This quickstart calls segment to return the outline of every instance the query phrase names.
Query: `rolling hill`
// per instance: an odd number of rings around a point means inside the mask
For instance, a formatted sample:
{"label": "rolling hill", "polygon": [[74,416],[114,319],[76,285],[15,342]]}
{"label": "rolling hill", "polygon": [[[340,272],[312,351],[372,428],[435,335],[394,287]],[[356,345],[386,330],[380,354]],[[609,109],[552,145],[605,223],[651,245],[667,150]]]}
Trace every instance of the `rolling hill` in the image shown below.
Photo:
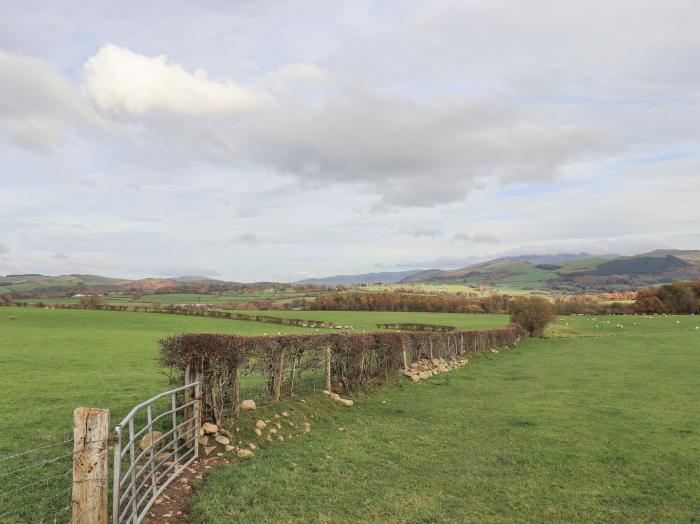
{"label": "rolling hill", "polygon": [[539,290],[572,293],[610,292],[627,291],[674,281],[700,278],[700,251],[682,250],[658,250],[634,256],[606,257],[595,258],[585,254],[580,257],[561,256],[557,259],[533,256],[501,258],[450,271],[416,273],[404,279],[403,283],[423,282],[449,284],[463,284],[471,286],[486,286],[534,291]]}
{"label": "rolling hill", "polygon": [[[302,280],[291,284],[345,285],[366,284],[445,284],[505,292],[513,291],[567,293],[589,293],[634,291],[644,287],[657,285],[674,281],[700,279],[700,250],[683,250],[663,249],[632,256],[605,255],[596,257],[585,253],[550,255],[527,255],[504,257],[451,270],[432,269],[366,273],[354,275],[340,275]],[[34,294],[44,296],[55,296],[76,293],[116,293],[183,292],[190,290],[198,293],[240,287],[271,287],[288,284],[265,283],[243,284],[196,276],[187,276],[172,278],[148,278],[133,280],[85,274],[50,276],[35,274],[0,275],[0,294]]]}
{"label": "rolling hill", "polygon": [[294,284],[340,285],[364,284],[383,283],[397,283],[418,273],[422,273],[422,270],[406,270],[408,271],[388,272],[381,272],[360,274],[348,275],[336,275],[325,277],[304,279],[293,283]]}

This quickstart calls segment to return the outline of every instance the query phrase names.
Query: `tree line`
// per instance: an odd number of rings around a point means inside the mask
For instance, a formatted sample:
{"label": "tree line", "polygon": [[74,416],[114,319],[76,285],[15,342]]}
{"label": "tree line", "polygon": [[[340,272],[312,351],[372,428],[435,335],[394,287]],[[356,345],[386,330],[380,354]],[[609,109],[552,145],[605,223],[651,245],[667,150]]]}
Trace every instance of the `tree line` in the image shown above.
{"label": "tree line", "polygon": [[638,292],[633,308],[635,313],[656,314],[700,314],[700,280],[682,281],[660,286],[655,288],[645,289]]}
{"label": "tree line", "polygon": [[509,297],[504,295],[494,295],[482,297],[462,294],[447,295],[407,294],[388,291],[379,292],[341,292],[318,296],[308,307],[312,310],[355,311],[429,312],[462,313],[505,313],[508,309]]}

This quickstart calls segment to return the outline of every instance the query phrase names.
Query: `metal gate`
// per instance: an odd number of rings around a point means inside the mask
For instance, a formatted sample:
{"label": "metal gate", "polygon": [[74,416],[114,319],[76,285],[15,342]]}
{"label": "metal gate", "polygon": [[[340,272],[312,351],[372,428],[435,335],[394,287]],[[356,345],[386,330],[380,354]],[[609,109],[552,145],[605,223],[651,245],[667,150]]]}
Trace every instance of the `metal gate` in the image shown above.
{"label": "metal gate", "polygon": [[115,428],[115,438],[112,504],[113,510],[113,524],[126,523],[138,524],[142,521],[155,501],[175,478],[198,457],[201,405],[200,382],[193,383],[161,393],[135,406]]}

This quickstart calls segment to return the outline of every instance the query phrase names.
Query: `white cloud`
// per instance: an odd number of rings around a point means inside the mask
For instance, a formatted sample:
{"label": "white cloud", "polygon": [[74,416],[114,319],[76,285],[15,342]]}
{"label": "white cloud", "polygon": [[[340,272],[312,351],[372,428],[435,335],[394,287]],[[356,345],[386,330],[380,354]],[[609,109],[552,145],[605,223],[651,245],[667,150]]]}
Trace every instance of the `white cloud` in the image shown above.
{"label": "white cloud", "polygon": [[6,254],[10,252],[10,249],[7,245],[0,243],[0,255]]}
{"label": "white cloud", "polygon": [[84,92],[100,109],[121,114],[130,113],[142,115],[150,111],[162,110],[189,115],[246,110],[259,106],[267,98],[264,94],[229,81],[219,82],[210,80],[205,70],[198,69],[190,73],[179,65],[172,62],[164,55],[150,57],[133,52],[126,48],[108,43],[86,62],[84,70]]}
{"label": "white cloud", "polygon": [[44,63],[34,58],[0,52],[0,135],[5,135],[12,141],[20,145],[46,153],[53,152],[61,148],[67,128],[87,125],[92,126],[101,124],[98,117],[85,105],[68,81],[62,78]]}
{"label": "white cloud", "polygon": [[[261,105],[268,96],[241,89],[234,82],[213,83],[201,72],[189,73],[163,56],[149,57],[110,45],[104,47],[86,63],[84,91],[103,109],[132,114],[152,138],[165,144],[175,158],[186,157],[189,161],[206,160],[237,167],[250,166],[292,176],[312,184],[352,183],[378,192],[386,205],[425,206],[462,199],[483,178],[496,178],[505,183],[516,181],[539,181],[553,179],[561,167],[583,156],[605,152],[605,141],[590,130],[529,114],[498,98],[441,97],[421,102],[379,92],[368,86],[332,78],[315,98],[285,96]],[[278,84],[291,76],[329,77],[316,66],[295,64],[275,75]],[[157,107],[161,111],[151,115],[145,113]],[[235,108],[249,111],[229,113]]]}

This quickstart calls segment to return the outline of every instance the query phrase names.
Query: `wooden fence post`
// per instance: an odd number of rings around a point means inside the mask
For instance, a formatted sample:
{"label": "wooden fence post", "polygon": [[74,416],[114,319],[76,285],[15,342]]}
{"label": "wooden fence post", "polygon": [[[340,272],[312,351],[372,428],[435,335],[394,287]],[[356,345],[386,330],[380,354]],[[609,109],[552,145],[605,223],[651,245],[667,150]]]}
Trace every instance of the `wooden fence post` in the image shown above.
{"label": "wooden fence post", "polygon": [[326,351],[326,391],[332,391],[331,370],[331,348],[327,346]]}
{"label": "wooden fence post", "polygon": [[[191,438],[190,433],[195,432],[194,438],[197,442],[199,429],[201,427],[202,409],[202,390],[200,364],[197,359],[190,358],[186,366],[184,380],[185,384],[191,384],[197,381],[198,385],[194,389],[190,388],[185,389],[184,396],[184,400],[185,404],[189,404],[195,401],[193,405],[189,406],[184,409],[184,415],[185,419],[193,419],[193,422],[185,425],[183,429],[183,434],[187,436],[187,441]],[[192,440],[187,445],[188,449],[192,447]]]}
{"label": "wooden fence post", "polygon": [[278,365],[273,387],[274,387],[273,396],[273,402],[279,402],[281,398],[281,388],[284,375],[285,347],[283,347],[280,354]]}
{"label": "wooden fence post", "polygon": [[233,390],[233,397],[232,401],[233,405],[233,411],[234,417],[238,417],[240,413],[240,366],[236,366],[234,377]]}
{"label": "wooden fence post", "polygon": [[79,524],[108,523],[108,449],[109,427],[109,410],[94,408],[78,407],[73,413],[74,433],[74,448],[72,498],[72,524]]}

